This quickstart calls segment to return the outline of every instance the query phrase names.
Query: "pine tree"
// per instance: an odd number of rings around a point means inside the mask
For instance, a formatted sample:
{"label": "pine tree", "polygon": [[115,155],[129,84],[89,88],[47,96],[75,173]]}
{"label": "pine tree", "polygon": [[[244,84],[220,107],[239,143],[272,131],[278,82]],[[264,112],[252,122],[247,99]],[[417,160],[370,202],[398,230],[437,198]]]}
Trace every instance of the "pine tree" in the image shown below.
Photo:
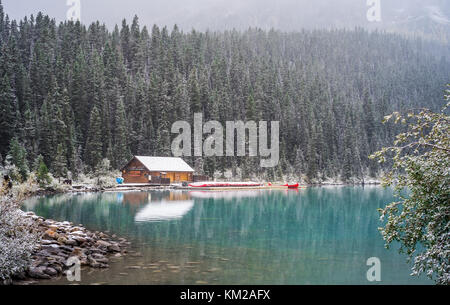
{"label": "pine tree", "polygon": [[0,81],[0,154],[5,155],[7,151],[8,146],[12,138],[15,136],[16,116],[18,110],[17,103],[17,99],[11,87],[9,78],[5,75]]}
{"label": "pine tree", "polygon": [[12,164],[16,166],[18,170],[19,177],[15,177],[20,181],[22,182],[26,180],[27,180],[29,173],[29,167],[28,165],[26,149],[20,144],[17,138],[13,138],[10,143],[9,148],[8,156],[10,157]]}
{"label": "pine tree", "polygon": [[52,165],[52,171],[55,177],[58,178],[63,178],[67,177],[68,170],[67,165],[66,152],[62,144],[59,144],[57,147],[55,159]]}
{"label": "pine tree", "polygon": [[95,169],[96,165],[103,159],[102,153],[103,149],[102,134],[102,125],[101,127],[102,122],[99,111],[95,105],[91,112],[87,141],[86,143],[85,158],[87,164],[91,169]]}
{"label": "pine tree", "polygon": [[44,188],[44,187],[48,186],[51,182],[51,177],[49,176],[49,172],[47,167],[44,161],[43,155],[39,155],[35,162],[37,164],[36,165],[35,169],[37,182],[39,183],[40,187]]}
{"label": "pine tree", "polygon": [[119,98],[119,101],[117,107],[115,119],[114,134],[114,148],[113,153],[114,157],[114,161],[113,163],[115,168],[119,168],[124,165],[130,160],[131,154],[128,147],[128,143],[127,138],[128,138],[127,131],[128,131],[126,118],[125,109],[122,99]]}
{"label": "pine tree", "polygon": [[44,162],[47,164],[51,164],[54,154],[54,145],[53,141],[54,139],[53,134],[55,130],[51,125],[51,119],[52,114],[50,106],[50,99],[48,96],[44,101],[40,110],[39,121],[39,126],[38,124],[39,132],[39,150],[40,154],[44,157]]}

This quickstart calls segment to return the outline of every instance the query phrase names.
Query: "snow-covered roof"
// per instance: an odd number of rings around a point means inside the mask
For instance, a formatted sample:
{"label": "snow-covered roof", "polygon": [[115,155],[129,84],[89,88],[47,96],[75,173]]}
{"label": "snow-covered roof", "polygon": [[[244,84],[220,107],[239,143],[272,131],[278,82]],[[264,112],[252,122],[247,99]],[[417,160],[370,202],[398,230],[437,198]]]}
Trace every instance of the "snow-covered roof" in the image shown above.
{"label": "snow-covered roof", "polygon": [[158,157],[138,156],[134,157],[143,164],[149,171],[160,172],[195,172],[185,161],[180,158],[166,157]]}

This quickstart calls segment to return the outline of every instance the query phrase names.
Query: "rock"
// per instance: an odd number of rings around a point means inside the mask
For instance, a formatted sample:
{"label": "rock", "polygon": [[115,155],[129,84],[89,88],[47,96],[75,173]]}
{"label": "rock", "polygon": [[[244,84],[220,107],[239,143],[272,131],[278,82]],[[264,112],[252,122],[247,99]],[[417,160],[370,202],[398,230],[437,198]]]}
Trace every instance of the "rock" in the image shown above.
{"label": "rock", "polygon": [[107,248],[111,246],[111,244],[107,242],[102,240],[98,240],[96,243],[96,245],[102,248]]}
{"label": "rock", "polygon": [[57,243],[55,240],[52,240],[42,239],[41,242],[42,245],[49,245]]}
{"label": "rock", "polygon": [[88,259],[88,263],[90,267],[95,268],[100,268],[100,263],[99,263],[95,260],[91,258],[89,260],[89,256]]}
{"label": "rock", "polygon": [[60,265],[56,263],[54,264],[53,264],[50,266],[58,272],[58,274],[62,273],[63,269],[64,268],[60,266]]}
{"label": "rock", "polygon": [[46,232],[45,230],[44,237],[42,238],[47,239],[52,239],[57,240],[59,238],[59,234],[51,230],[47,230]]}
{"label": "rock", "polygon": [[67,240],[68,239],[63,236],[60,236],[57,240],[60,245],[62,245],[66,244]]}
{"label": "rock", "polygon": [[70,235],[80,236],[81,237],[85,237],[86,235],[84,232],[80,231],[73,231],[75,232],[70,232]]}
{"label": "rock", "polygon": [[71,233],[76,232],[81,232],[84,230],[82,228],[78,227],[74,227],[70,229],[70,231]]}
{"label": "rock", "polygon": [[62,245],[58,247],[60,248],[59,249],[69,254],[73,252],[73,248],[71,247],[66,246]]}
{"label": "rock", "polygon": [[21,272],[19,273],[14,275],[13,278],[15,280],[26,280],[27,278],[26,272]]}
{"label": "rock", "polygon": [[51,277],[51,276],[45,273],[46,267],[38,267],[36,268],[31,268],[28,270],[28,274],[31,278],[40,279],[50,279]]}
{"label": "rock", "polygon": [[58,228],[59,227],[55,225],[52,225],[48,226],[48,229],[54,232],[57,232]]}
{"label": "rock", "polygon": [[51,276],[55,276],[58,275],[57,269],[56,271],[55,269],[51,267],[48,267],[43,271],[47,274]]}
{"label": "rock", "polygon": [[91,256],[91,259],[95,260],[96,262],[105,264],[109,263],[109,260],[104,256],[100,254],[99,254],[96,253]]}
{"label": "rock", "polygon": [[111,244],[111,245],[107,247],[108,251],[113,252],[121,252],[121,251],[120,247],[116,244]]}
{"label": "rock", "polygon": [[50,220],[45,220],[44,223],[47,227],[51,225],[54,225],[56,223],[54,221]]}
{"label": "rock", "polygon": [[80,258],[80,257],[85,256],[82,248],[78,247],[74,247],[73,252],[72,250],[71,256],[76,256]]}
{"label": "rock", "polygon": [[71,239],[76,241],[77,242],[81,244],[87,242],[85,241],[89,241],[85,238],[80,236],[70,236]]}
{"label": "rock", "polygon": [[99,235],[98,236],[103,239],[106,239],[110,237],[106,234],[102,232],[101,232],[97,234]]}
{"label": "rock", "polygon": [[72,239],[67,239],[65,242],[66,245],[72,246],[76,246],[78,244],[76,240]]}
{"label": "rock", "polygon": [[[81,225],[75,226],[69,222],[58,222],[37,216],[33,213],[24,213],[24,217],[35,223],[42,234],[41,241],[32,254],[31,259],[32,259],[31,268],[22,274],[16,275],[16,279],[22,281],[26,280],[30,278],[37,279],[48,279],[65,273],[67,269],[66,263],[68,258],[73,256],[78,257],[82,266],[89,266],[93,268],[108,268],[109,256],[119,258],[127,252],[127,246],[131,244],[123,238],[119,238],[114,233],[110,239],[108,232],[92,232],[87,230]],[[142,257],[141,253],[135,251],[134,257]],[[142,266],[131,266],[130,269],[142,269]],[[177,266],[170,269],[176,270]]]}
{"label": "rock", "polygon": [[56,244],[52,244],[50,245],[42,245],[41,248],[42,250],[46,250],[48,253],[53,254],[59,254],[60,250],[58,245]]}
{"label": "rock", "polygon": [[90,253],[97,253],[102,255],[106,255],[107,253],[107,252],[99,248],[92,248],[90,251],[89,249]]}

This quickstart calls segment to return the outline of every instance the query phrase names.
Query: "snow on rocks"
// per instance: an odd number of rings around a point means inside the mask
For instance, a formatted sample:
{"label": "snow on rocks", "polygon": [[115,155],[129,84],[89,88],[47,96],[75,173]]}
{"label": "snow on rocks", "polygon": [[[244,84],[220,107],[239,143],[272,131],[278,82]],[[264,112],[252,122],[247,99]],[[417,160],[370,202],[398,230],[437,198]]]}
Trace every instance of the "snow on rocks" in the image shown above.
{"label": "snow on rocks", "polygon": [[74,225],[69,222],[59,222],[38,216],[31,212],[25,212],[24,217],[32,219],[37,223],[39,232],[42,232],[42,237],[38,247],[35,250],[32,257],[32,264],[27,272],[17,275],[15,279],[22,280],[29,278],[38,279],[50,279],[64,274],[68,268],[65,264],[70,257],[77,257],[82,266],[88,266],[94,268],[109,268],[109,256],[113,255],[117,257],[121,256],[127,252],[126,248],[131,244],[123,238],[118,238],[114,235],[110,237],[109,235],[102,232],[90,232],[81,225]]}

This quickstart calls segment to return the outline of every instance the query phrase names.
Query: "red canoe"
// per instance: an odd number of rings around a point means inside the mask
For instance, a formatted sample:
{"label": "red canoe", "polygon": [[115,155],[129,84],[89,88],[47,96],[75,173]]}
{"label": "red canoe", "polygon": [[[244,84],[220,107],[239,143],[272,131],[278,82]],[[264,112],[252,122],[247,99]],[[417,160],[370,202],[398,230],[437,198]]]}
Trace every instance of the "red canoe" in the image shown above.
{"label": "red canoe", "polygon": [[291,184],[293,185],[288,184],[284,185],[291,189],[295,189],[299,188],[299,183],[295,184]]}

